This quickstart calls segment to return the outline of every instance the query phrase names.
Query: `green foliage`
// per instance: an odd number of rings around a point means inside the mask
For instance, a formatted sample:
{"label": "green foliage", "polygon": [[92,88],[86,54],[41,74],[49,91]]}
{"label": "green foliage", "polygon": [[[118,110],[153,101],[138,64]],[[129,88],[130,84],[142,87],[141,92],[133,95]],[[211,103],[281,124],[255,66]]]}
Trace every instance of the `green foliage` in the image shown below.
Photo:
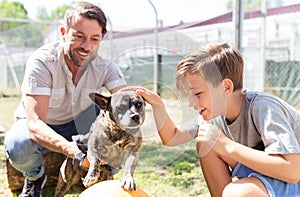
{"label": "green foliage", "polygon": [[[9,28],[0,33],[0,40],[7,44],[7,45],[14,46],[22,46],[26,47],[31,46],[35,46],[39,47],[43,42],[44,37],[43,36],[41,29],[42,31],[46,26],[46,24],[26,23],[28,24],[19,25],[11,28],[7,27],[5,28]],[[20,72],[17,73],[20,80],[22,80],[23,76],[24,65],[22,65]]]}
{"label": "green foliage", "polygon": [[177,164],[176,166],[175,164],[173,168],[169,168],[171,172],[173,172],[174,175],[181,175],[185,172],[190,172],[192,170],[192,166],[189,162],[186,161],[182,162],[177,163]]}
{"label": "green foliage", "polygon": [[[28,18],[28,14],[26,9],[25,9],[23,4],[19,2],[15,1],[10,1],[4,0],[0,2],[0,17],[13,18]],[[1,32],[3,27],[9,28],[21,25],[23,23],[19,22],[0,22],[0,30]]]}
{"label": "green foliage", "polygon": [[37,9],[37,16],[36,14],[37,19],[42,20],[49,20],[50,18],[49,13],[48,15],[47,9],[46,7],[42,5],[43,6],[38,6]]}
{"label": "green foliage", "polygon": [[7,89],[3,90],[0,90],[0,107],[1,111],[0,116],[0,125],[1,125],[7,129],[12,125],[13,121],[13,113],[14,111],[17,107],[20,101],[20,98],[21,94],[19,90],[15,89]]}
{"label": "green foliage", "polygon": [[28,19],[27,12],[22,3],[13,1],[2,0],[4,1],[0,1],[0,16],[8,19],[4,21],[0,21],[0,40],[8,45],[21,46],[40,46],[43,42],[43,36],[41,30],[45,28],[45,24],[30,24],[23,22],[18,22],[22,19]]}
{"label": "green foliage", "polygon": [[0,2],[0,11],[1,9],[0,16],[3,17],[20,18],[27,18],[27,14],[28,14],[26,9],[25,9],[23,4],[19,2],[15,1],[10,1],[4,0]]}
{"label": "green foliage", "polygon": [[51,18],[52,20],[63,19],[66,11],[69,7],[70,9],[70,5],[63,5],[59,7],[58,7],[52,11],[51,16]]}
{"label": "green foliage", "polygon": [[[187,196],[196,196],[205,194],[208,192],[201,170],[198,165],[198,156],[195,147],[195,141],[188,144],[178,146],[170,147],[165,146],[157,142],[150,142],[152,143],[143,144],[140,150],[140,159],[134,175],[134,178],[139,188],[142,188],[150,196],[172,196],[176,197]],[[115,177],[115,179],[120,179],[123,173],[122,169]]]}
{"label": "green foliage", "polygon": [[37,16],[36,16],[39,20],[43,20],[54,21],[59,19],[63,19],[64,16],[66,11],[71,5],[66,4],[55,8],[50,14],[47,12],[47,8],[44,6],[39,6],[37,10]]}

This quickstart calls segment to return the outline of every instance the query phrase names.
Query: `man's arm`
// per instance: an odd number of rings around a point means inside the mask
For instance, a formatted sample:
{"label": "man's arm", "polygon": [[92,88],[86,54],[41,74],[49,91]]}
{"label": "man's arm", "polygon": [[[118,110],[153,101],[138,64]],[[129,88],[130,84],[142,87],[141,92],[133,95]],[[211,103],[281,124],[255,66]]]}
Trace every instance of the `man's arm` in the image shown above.
{"label": "man's arm", "polygon": [[111,93],[111,94],[125,87],[126,87],[126,85],[123,85],[119,86],[108,91]]}
{"label": "man's arm", "polygon": [[73,158],[76,154],[80,152],[80,151],[75,143],[67,141],[64,137],[58,134],[48,126],[45,122],[46,117],[48,110],[49,101],[50,97],[45,95],[31,95],[27,94],[24,101],[26,117],[27,117],[27,123],[31,139],[37,143],[47,148],[52,151],[61,153],[71,158]]}

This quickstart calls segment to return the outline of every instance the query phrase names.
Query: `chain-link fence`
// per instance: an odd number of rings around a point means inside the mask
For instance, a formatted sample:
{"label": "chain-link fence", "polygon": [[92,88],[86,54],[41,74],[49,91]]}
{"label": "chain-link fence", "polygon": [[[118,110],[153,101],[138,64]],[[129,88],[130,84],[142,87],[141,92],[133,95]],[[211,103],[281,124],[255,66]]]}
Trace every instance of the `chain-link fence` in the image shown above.
{"label": "chain-link fence", "polygon": [[[234,39],[233,23],[229,22],[178,29],[166,28],[159,31],[158,38],[158,46],[155,45],[155,36],[152,30],[134,33],[134,31],[126,32],[122,32],[111,34],[108,32],[101,44],[99,53],[105,58],[116,61],[124,72],[128,85],[150,85],[153,81],[153,61],[154,49],[157,47],[159,56],[158,74],[159,90],[170,89],[175,91],[175,71],[178,61],[188,53],[196,48],[209,42],[224,40],[232,43]],[[244,21],[243,40],[242,52],[245,59],[245,68],[244,85],[246,89],[264,90],[275,94],[286,100],[291,104],[298,107],[300,99],[299,89],[300,85],[299,77],[300,45],[299,25],[300,21],[295,19],[300,17],[300,11],[298,12],[267,18],[266,22],[265,59],[261,50],[264,37],[261,33],[263,23],[260,18],[253,19]],[[53,23],[23,22],[22,25],[16,26],[11,25],[7,20],[4,24],[0,19],[0,59],[1,63],[0,84],[0,89],[12,86],[19,86],[22,82],[26,61],[31,53],[43,44],[50,42],[59,38],[58,28],[58,24],[54,22]],[[169,94],[166,90],[164,94]]]}
{"label": "chain-link fence", "polygon": [[19,88],[22,82],[23,77],[25,68],[26,61],[33,51],[49,40],[58,38],[57,34],[53,33],[53,31],[59,31],[52,28],[57,27],[57,23],[54,22],[40,21],[41,22],[22,19],[0,18],[0,59],[1,63],[0,84],[0,88],[15,87]]}

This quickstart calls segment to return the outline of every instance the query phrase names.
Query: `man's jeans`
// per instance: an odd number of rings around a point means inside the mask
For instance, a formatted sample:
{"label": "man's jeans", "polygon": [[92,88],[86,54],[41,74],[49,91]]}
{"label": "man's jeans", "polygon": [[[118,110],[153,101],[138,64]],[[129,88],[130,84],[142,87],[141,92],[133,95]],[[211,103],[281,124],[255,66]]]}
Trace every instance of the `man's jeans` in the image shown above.
{"label": "man's jeans", "polygon": [[[42,154],[50,151],[42,146],[36,143],[31,140],[27,126],[26,119],[18,119],[13,125],[11,129],[7,133],[5,137],[4,143],[7,157],[14,168],[21,172],[30,180],[35,180],[43,175],[45,170],[43,165],[43,161]],[[61,125],[48,125],[59,134],[66,138],[67,140],[71,141],[71,136],[79,134],[84,134],[88,132],[91,125],[95,120],[100,111],[96,105],[92,105],[72,121],[68,123]]]}

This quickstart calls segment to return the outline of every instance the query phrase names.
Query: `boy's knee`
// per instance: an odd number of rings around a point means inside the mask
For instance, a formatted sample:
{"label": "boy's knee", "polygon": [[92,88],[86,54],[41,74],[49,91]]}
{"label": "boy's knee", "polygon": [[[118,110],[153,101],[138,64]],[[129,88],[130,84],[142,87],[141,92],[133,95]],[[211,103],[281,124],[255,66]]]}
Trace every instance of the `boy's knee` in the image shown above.
{"label": "boy's knee", "polygon": [[254,185],[252,184],[247,184],[247,182],[240,181],[236,181],[229,184],[224,188],[222,195],[222,197],[238,197],[255,196],[265,196],[261,193],[258,193],[257,188],[252,186]]}
{"label": "boy's knee", "polygon": [[222,195],[222,197],[229,197],[240,196],[238,197],[244,196],[243,193],[243,192],[240,185],[233,183],[231,183],[227,185],[224,189]]}

